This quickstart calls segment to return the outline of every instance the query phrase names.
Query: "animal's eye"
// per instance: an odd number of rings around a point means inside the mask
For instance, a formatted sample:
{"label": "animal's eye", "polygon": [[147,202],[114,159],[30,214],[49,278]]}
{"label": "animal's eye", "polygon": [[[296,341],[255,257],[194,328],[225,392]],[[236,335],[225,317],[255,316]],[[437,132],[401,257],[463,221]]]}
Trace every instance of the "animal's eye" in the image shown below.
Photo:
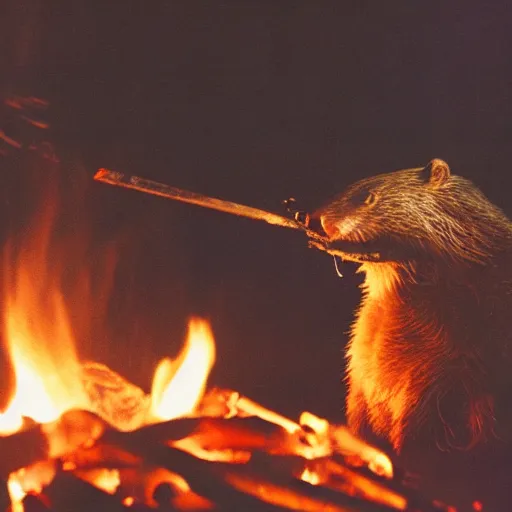
{"label": "animal's eye", "polygon": [[377,198],[376,193],[372,192],[366,188],[362,188],[353,194],[351,198],[351,203],[356,207],[360,207],[364,205],[368,206],[372,206],[376,202]]}
{"label": "animal's eye", "polygon": [[376,196],[373,192],[369,192],[366,197],[364,201],[364,205],[365,203],[368,207],[369,206],[373,205],[376,201],[377,197]]}

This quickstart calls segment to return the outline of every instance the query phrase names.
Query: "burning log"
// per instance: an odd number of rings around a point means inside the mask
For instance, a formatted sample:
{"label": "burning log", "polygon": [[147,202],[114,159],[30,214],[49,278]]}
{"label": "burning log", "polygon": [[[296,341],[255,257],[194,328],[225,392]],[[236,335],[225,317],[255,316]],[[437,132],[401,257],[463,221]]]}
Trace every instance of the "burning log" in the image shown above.
{"label": "burning log", "polygon": [[[140,444],[140,439],[130,433],[111,431],[106,433],[104,441],[136,454],[149,464],[168,469],[183,476],[193,491],[215,503],[222,508],[229,505],[244,507],[255,506],[254,498],[267,502],[278,510],[282,507],[286,508],[290,506],[290,500],[298,505],[293,507],[298,510],[313,510],[326,509],[335,511],[350,510],[393,510],[389,505],[377,504],[362,504],[361,498],[353,497],[325,488],[323,489],[302,483],[294,477],[293,473],[302,473],[306,461],[300,456],[277,456],[261,452],[257,455],[253,452],[249,462],[242,464],[228,464],[224,462],[213,462],[202,460],[175,448],[161,446],[157,443],[145,442]],[[405,509],[406,500],[388,490],[389,495],[394,497],[394,509]],[[260,502],[257,510],[267,510]],[[360,477],[368,485],[369,478]],[[381,492],[386,489],[380,485]],[[375,489],[380,487],[374,484]],[[248,494],[254,497],[249,499]]]}
{"label": "burning log", "polygon": [[132,468],[140,466],[142,462],[140,458],[133,454],[99,440],[92,446],[81,446],[71,452],[64,454],[60,459],[62,466],[64,470],[87,470],[100,468],[113,469]]}
{"label": "burning log", "polygon": [[[212,508],[213,504],[209,501],[193,493],[188,484],[180,475],[169,471],[163,468],[151,466],[141,463],[138,467],[121,469],[118,472],[120,481],[120,485],[117,489],[117,496],[122,498],[123,504],[128,505],[131,503],[144,503],[152,507],[160,505],[167,510],[170,507],[180,508],[173,502],[180,501],[187,501],[188,509],[191,509],[191,501],[197,502],[195,506],[199,509],[208,508]],[[91,482],[96,485],[96,481]]]}
{"label": "burning log", "polygon": [[91,444],[101,436],[106,424],[99,418],[93,414],[85,411],[68,411],[60,417],[57,421],[46,424],[38,424],[25,420],[31,424],[24,429],[8,436],[0,437],[0,452],[3,456],[0,460],[0,478],[4,478],[10,473],[22,467],[31,465],[39,461],[60,457],[70,452],[74,452],[79,446]]}
{"label": "burning log", "polygon": [[[282,441],[289,433],[271,424],[270,430],[260,418],[249,418],[214,419],[208,418],[199,421],[187,419],[177,420],[145,427],[136,432],[124,433],[109,428],[100,440],[102,444],[115,447],[123,453],[131,453],[147,465],[165,468],[184,477],[194,492],[218,504],[233,500],[241,506],[246,506],[248,482],[255,481],[254,489],[267,489],[282,490],[276,495],[292,497],[294,502],[305,501],[298,509],[303,510],[310,508],[315,509],[328,507],[345,507],[339,510],[361,510],[361,499],[368,499],[374,502],[374,508],[365,504],[363,509],[374,510],[405,509],[409,500],[399,491],[390,489],[376,476],[366,476],[337,463],[329,458],[315,459],[318,467],[312,469],[311,462],[303,457],[304,449],[289,449],[296,446]],[[213,455],[216,449],[243,448],[250,456],[241,460],[236,457],[228,458],[229,464],[216,455],[215,462],[202,460],[176,447],[176,440],[166,439],[165,432],[170,432],[181,439],[189,441],[199,434],[200,444]],[[304,486],[297,477],[304,476],[309,468],[318,480],[311,483],[322,483],[325,487]],[[242,495],[226,488],[241,485]],[[279,452],[276,448],[276,439],[281,439],[282,448]],[[257,433],[258,426],[263,435],[246,435],[252,430]],[[278,506],[285,506],[276,498],[273,503]],[[161,441],[175,445],[162,447]],[[431,510],[432,506],[428,506],[423,510]],[[313,497],[307,494],[313,491]],[[256,493],[260,500],[264,498]],[[159,434],[153,438],[152,433]]]}
{"label": "burning log", "polygon": [[44,495],[49,498],[51,505],[51,509],[55,512],[89,512],[93,510],[97,512],[127,512],[128,508],[123,505],[117,497],[103,491],[68,472],[59,471],[51,483],[44,490]]}
{"label": "burning log", "polygon": [[49,445],[47,437],[44,433],[40,425],[34,423],[24,429],[6,437],[0,437],[0,451],[1,455],[0,462],[0,479],[3,480],[12,472],[41,460],[47,459],[49,451]]}
{"label": "burning log", "polygon": [[[129,433],[111,431],[105,434],[105,440],[112,444],[139,456],[148,464],[167,469],[172,472],[180,474],[187,482],[194,492],[216,503],[221,509],[225,507],[240,510],[252,509],[257,505],[261,505],[255,498],[233,488],[225,482],[222,476],[222,468],[228,463],[220,462],[212,462],[199,459],[179,449],[163,446],[159,443],[149,442],[142,444]],[[271,507],[267,510],[277,510]]]}
{"label": "burning log", "polygon": [[315,461],[311,461],[306,467],[301,476],[302,480],[307,481],[314,485],[321,485],[338,492],[368,500],[400,510],[406,509],[409,501],[404,492],[394,486],[388,481],[384,482],[374,478],[371,474],[367,475],[359,471],[352,469],[345,464],[340,463],[334,458]]}
{"label": "burning log", "polygon": [[390,512],[395,509],[356,499],[349,496],[334,492],[328,489],[313,487],[306,482],[294,481],[276,483],[274,478],[270,479],[262,476],[246,475],[233,472],[227,475],[227,480],[238,489],[253,495],[266,502],[270,502],[285,508],[292,508],[293,510],[308,511],[328,510],[334,512],[357,512],[361,511],[372,512]]}
{"label": "burning log", "polygon": [[45,497],[41,495],[37,495],[32,493],[30,493],[22,499],[23,512],[52,512],[50,505]]}
{"label": "burning log", "polygon": [[41,428],[45,434],[48,440],[48,456],[51,458],[57,458],[74,451],[81,446],[92,446],[96,440],[100,438],[107,427],[107,423],[90,411],[70,410],[61,415],[56,421],[46,424],[41,425]]}
{"label": "burning log", "polygon": [[[285,444],[286,432],[280,427],[256,417],[238,418],[215,418],[205,417],[203,418],[182,418],[143,427],[130,434],[133,441],[143,445],[148,442],[158,442],[170,445],[179,446],[180,442],[193,439],[202,447],[207,450],[251,450],[270,447],[275,451],[290,452],[291,448]],[[108,439],[109,434],[107,432],[104,439]]]}

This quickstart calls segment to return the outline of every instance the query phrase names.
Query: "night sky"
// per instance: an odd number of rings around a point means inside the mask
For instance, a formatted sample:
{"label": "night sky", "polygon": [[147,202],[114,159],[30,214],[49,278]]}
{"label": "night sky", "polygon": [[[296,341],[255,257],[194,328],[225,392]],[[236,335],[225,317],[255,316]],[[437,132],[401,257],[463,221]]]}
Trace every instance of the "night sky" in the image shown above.
{"label": "night sky", "polygon": [[[512,10],[507,2],[407,2],[251,0],[158,0],[125,2],[9,0],[0,16],[2,53],[0,60],[1,93],[33,94],[50,100],[48,137],[56,147],[69,188],[61,187],[66,195],[86,187],[87,197],[79,215],[65,218],[69,228],[80,217],[76,232],[88,223],[93,232],[92,246],[100,253],[106,241],[119,240],[119,262],[109,306],[99,312],[90,306],[91,315],[104,314],[105,324],[79,336],[81,352],[101,360],[147,389],[156,360],[179,350],[188,316],[198,314],[211,320],[219,352],[210,383],[232,388],[292,416],[306,409],[337,421],[343,421],[343,351],[362,280],[349,263],[343,266],[344,279],[337,278],[331,257],[307,248],[307,240],[301,233],[92,182],[97,167],[107,167],[214,196],[283,213],[281,201],[291,196],[311,210],[360,177],[425,164],[434,157],[446,159],[453,172],[473,179],[493,201],[512,214],[509,201],[512,121]],[[97,258],[68,260],[69,268],[98,268]],[[8,218],[21,215],[25,202],[6,205]],[[13,173],[4,157],[2,173]],[[23,189],[26,180],[19,177],[15,186]],[[84,309],[77,298],[69,306]]]}

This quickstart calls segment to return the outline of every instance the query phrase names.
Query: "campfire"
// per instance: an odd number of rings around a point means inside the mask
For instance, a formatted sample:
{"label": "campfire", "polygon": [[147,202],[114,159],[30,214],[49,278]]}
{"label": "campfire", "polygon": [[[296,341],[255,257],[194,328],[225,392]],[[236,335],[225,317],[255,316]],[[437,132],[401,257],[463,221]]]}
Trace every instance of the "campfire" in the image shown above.
{"label": "campfire", "polygon": [[24,511],[49,510],[53,511],[118,510],[257,510],[266,511],[291,510],[310,511],[451,510],[444,505],[424,497],[403,483],[404,473],[394,466],[388,455],[353,435],[344,425],[336,425],[307,411],[295,420],[268,409],[237,392],[208,386],[209,373],[218,357],[210,324],[201,318],[190,318],[184,346],[176,358],[163,358],[154,371],[151,390],[143,390],[100,362],[82,360],[75,339],[71,316],[61,288],[62,276],[52,251],[52,214],[38,211],[39,222],[20,243],[9,244],[5,249],[3,319],[4,341],[15,375],[7,407],[0,414],[0,469],[2,473],[1,510]]}

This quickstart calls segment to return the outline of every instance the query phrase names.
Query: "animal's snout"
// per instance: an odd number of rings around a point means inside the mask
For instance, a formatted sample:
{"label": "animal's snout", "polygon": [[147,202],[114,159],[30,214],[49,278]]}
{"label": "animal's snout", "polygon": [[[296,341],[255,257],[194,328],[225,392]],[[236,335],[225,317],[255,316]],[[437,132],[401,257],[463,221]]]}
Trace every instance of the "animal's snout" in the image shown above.
{"label": "animal's snout", "polygon": [[323,230],[330,239],[334,239],[339,238],[341,234],[338,226],[338,222],[330,215],[320,215],[319,219]]}
{"label": "animal's snout", "polygon": [[320,214],[319,220],[323,230],[329,239],[332,240],[350,239],[355,231],[358,231],[360,222],[359,219],[351,216],[345,216],[335,215],[327,213],[328,214]]}

